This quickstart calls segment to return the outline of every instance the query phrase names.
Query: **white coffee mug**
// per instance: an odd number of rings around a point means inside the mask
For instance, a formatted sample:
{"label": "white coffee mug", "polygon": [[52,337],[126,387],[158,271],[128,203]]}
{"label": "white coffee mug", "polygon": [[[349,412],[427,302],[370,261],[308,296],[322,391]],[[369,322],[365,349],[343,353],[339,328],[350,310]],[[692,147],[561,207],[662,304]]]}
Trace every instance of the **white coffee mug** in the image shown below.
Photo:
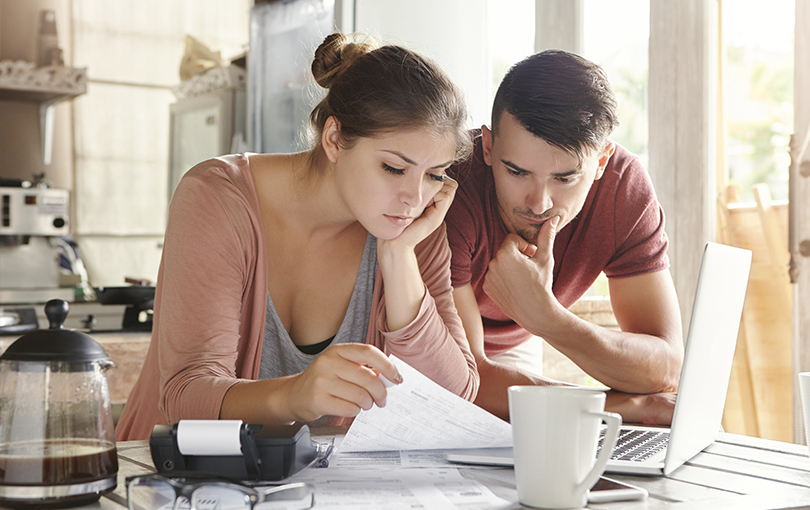
{"label": "white coffee mug", "polygon": [[[513,437],[515,471],[519,501],[526,506],[553,509],[579,508],[586,505],[589,490],[603,473],[615,445],[622,420],[619,414],[604,412],[605,394],[602,390],[582,387],[550,386],[511,386],[509,390],[509,406]],[[602,421],[608,426],[598,458],[596,454]]]}
{"label": "white coffee mug", "polygon": [[805,436],[809,449],[810,447],[810,372],[802,372],[798,374],[798,378],[800,393],[801,404],[802,406]]}

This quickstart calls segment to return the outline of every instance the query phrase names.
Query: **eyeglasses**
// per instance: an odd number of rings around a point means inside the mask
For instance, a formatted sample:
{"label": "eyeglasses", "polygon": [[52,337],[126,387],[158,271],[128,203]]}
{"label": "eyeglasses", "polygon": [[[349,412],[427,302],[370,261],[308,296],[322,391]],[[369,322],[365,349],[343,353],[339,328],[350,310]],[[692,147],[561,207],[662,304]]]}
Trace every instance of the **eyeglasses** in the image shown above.
{"label": "eyeglasses", "polygon": [[304,483],[291,483],[282,485],[248,486],[232,480],[215,476],[194,474],[169,478],[156,474],[133,476],[126,478],[128,510],[251,510],[255,508],[261,510],[306,510],[314,505],[314,491],[311,485]]}

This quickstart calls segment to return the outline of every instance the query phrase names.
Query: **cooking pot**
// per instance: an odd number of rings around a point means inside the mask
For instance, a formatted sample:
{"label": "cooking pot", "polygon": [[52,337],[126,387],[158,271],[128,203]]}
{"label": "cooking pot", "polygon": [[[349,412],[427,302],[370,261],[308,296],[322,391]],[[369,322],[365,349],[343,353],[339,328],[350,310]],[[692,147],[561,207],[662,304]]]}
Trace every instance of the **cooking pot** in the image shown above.
{"label": "cooking pot", "polygon": [[0,505],[18,508],[51,508],[81,505],[93,502],[116,487],[118,465],[109,392],[105,371],[113,366],[102,346],[86,334],[62,328],[69,309],[67,301],[51,300],[44,307],[51,327],[33,331],[16,340],[0,357]]}

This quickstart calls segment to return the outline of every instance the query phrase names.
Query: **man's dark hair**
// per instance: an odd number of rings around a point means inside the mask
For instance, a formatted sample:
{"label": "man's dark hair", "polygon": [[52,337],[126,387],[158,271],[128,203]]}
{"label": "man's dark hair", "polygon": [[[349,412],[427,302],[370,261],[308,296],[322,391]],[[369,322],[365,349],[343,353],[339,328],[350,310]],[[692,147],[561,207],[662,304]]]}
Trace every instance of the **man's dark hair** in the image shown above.
{"label": "man's dark hair", "polygon": [[499,86],[493,105],[492,118],[492,135],[497,136],[498,124],[504,111],[510,113],[526,130],[549,143],[575,156],[581,161],[586,154],[603,148],[609,135],[618,124],[616,97],[602,68],[595,64],[575,54],[559,50],[548,50],[533,55],[512,66]]}

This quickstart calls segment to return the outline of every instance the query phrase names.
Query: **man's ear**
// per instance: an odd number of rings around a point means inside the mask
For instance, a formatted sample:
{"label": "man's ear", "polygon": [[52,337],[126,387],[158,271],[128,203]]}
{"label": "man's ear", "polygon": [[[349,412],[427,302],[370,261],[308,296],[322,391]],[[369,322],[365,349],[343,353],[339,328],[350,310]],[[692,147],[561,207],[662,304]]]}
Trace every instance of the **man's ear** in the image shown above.
{"label": "man's ear", "polygon": [[482,144],[483,154],[484,160],[487,165],[492,166],[492,156],[491,156],[493,140],[493,134],[491,130],[484,124],[481,129],[482,129]]}
{"label": "man's ear", "polygon": [[330,116],[326,121],[322,132],[321,141],[322,147],[328,159],[331,163],[335,163],[341,150],[340,141],[340,122],[336,117]]}
{"label": "man's ear", "polygon": [[615,151],[615,146],[614,142],[609,141],[606,145],[601,154],[598,163],[598,168],[595,177],[595,181],[601,178],[603,174],[611,156],[612,156]]}

